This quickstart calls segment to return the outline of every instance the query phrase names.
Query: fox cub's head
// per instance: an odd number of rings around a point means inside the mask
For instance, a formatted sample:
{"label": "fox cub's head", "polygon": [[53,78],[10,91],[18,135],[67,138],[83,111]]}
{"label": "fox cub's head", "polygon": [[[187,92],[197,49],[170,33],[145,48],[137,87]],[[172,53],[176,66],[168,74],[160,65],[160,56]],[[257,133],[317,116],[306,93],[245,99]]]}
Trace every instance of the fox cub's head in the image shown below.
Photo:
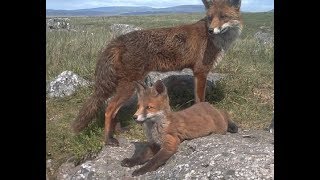
{"label": "fox cub's head", "polygon": [[241,30],[242,27],[240,17],[240,12],[241,0],[202,0],[204,4],[207,11],[207,13],[208,31],[209,35],[222,34],[226,32],[231,29],[237,28],[237,29]]}
{"label": "fox cub's head", "polygon": [[166,112],[170,111],[169,99],[167,94],[167,90],[165,86],[162,82],[163,81],[158,80],[152,87],[147,87],[139,83],[136,83],[136,87],[138,98],[138,108],[136,112],[133,117],[134,117],[135,121],[139,123],[142,123],[146,121],[155,121],[162,117]]}

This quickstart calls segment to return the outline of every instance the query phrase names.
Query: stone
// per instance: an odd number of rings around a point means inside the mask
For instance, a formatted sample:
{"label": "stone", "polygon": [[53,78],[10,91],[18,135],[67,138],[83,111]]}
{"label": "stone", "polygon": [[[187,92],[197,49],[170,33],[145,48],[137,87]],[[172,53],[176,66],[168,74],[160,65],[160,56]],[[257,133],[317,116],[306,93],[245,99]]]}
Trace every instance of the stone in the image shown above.
{"label": "stone", "polygon": [[[129,141],[120,137],[120,147],[115,147],[105,146],[95,159],[87,161],[75,167],[69,167],[64,171],[64,163],[59,170],[58,180],[73,179],[94,179],[98,180],[109,179],[237,179],[241,180],[250,179],[274,179],[274,145],[271,143],[275,137],[267,131],[259,130],[253,130],[243,131],[240,129],[239,133],[221,135],[213,134],[208,136],[182,142],[179,147],[177,152],[165,164],[155,171],[136,177],[131,177],[131,173],[140,166],[135,166],[131,168],[123,167],[120,164],[121,160],[131,157],[135,151],[145,145],[145,143],[134,140]],[[250,133],[251,138],[242,138]]]}
{"label": "stone", "polygon": [[116,37],[130,32],[138,30],[142,30],[142,28],[132,25],[124,24],[112,24],[110,27],[111,30],[114,37]]}
{"label": "stone", "polygon": [[53,97],[58,97],[60,98],[72,95],[79,87],[85,87],[91,84],[90,82],[84,79],[71,71],[64,71],[59,75],[52,81],[49,84],[47,88],[47,91],[48,97],[52,98]]}

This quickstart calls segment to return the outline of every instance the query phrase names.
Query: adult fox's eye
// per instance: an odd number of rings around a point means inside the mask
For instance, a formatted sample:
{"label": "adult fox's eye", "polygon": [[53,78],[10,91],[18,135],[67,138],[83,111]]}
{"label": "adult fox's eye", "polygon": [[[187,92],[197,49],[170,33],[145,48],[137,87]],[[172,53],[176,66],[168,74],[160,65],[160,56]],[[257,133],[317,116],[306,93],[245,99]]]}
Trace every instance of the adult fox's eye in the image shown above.
{"label": "adult fox's eye", "polygon": [[212,16],[207,16],[208,20],[212,21],[210,20],[212,20]]}
{"label": "adult fox's eye", "polygon": [[223,19],[227,18],[229,16],[225,15],[221,15],[220,18]]}

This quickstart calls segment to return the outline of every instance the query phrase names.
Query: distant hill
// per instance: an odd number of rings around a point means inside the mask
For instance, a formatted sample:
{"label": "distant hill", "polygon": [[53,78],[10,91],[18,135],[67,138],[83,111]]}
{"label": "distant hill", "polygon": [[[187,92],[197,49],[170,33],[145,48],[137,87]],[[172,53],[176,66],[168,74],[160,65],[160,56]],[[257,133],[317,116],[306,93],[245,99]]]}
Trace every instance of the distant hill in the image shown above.
{"label": "distant hill", "polygon": [[267,12],[274,12],[274,9],[271,10]]}
{"label": "distant hill", "polygon": [[161,14],[182,13],[190,13],[205,12],[204,6],[202,5],[180,5],[182,6],[177,6],[165,8],[155,8],[144,6],[135,7],[129,6],[121,6],[105,7],[93,8],[89,9],[67,10],[59,10],[47,9],[46,12],[46,16],[104,16],[125,15],[134,15],[155,14]]}
{"label": "distant hill", "polygon": [[139,15],[156,14],[160,14],[183,13],[194,13],[205,12],[204,6],[202,5],[182,5],[180,6],[171,7],[165,8],[152,8],[151,10],[147,10],[134,12],[123,13],[120,15]]}

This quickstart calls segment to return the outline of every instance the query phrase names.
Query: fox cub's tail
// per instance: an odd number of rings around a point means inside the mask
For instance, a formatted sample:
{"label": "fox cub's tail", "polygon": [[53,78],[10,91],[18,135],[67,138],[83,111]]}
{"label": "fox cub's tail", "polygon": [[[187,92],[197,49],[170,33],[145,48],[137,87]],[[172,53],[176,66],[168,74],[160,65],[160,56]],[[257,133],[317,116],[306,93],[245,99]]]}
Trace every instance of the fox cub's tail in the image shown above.
{"label": "fox cub's tail", "polygon": [[229,113],[224,110],[219,111],[223,114],[224,118],[228,121],[228,125],[227,132],[233,133],[237,133],[238,132],[238,128],[237,124],[232,121],[229,115]]}
{"label": "fox cub's tail", "polygon": [[231,133],[237,133],[238,131],[238,127],[233,121],[229,120],[228,121],[228,127],[227,131]]}

